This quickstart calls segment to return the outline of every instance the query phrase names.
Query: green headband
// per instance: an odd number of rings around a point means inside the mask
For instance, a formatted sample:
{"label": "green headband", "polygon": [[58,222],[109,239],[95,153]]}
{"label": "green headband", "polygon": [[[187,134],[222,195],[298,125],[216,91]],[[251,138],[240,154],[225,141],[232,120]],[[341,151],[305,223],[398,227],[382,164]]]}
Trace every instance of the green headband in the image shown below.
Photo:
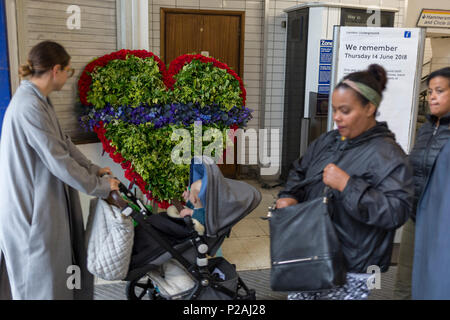
{"label": "green headband", "polygon": [[360,82],[357,82],[346,79],[341,82],[347,85],[359,93],[368,100],[374,104],[377,109],[380,104],[381,100],[381,95],[376,91],[370,87]]}

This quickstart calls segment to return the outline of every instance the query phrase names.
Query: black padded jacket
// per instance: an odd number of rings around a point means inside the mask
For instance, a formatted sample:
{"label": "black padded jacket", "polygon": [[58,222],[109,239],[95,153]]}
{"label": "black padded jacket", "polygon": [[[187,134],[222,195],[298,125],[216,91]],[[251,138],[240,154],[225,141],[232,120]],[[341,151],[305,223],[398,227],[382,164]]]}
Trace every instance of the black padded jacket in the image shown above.
{"label": "black padded jacket", "polygon": [[413,207],[411,218],[415,221],[416,208],[422,193],[438,155],[445,144],[450,137],[450,113],[448,113],[443,117],[441,118],[439,126],[437,128],[437,117],[431,115],[427,115],[428,122],[422,125],[418,131],[414,147],[409,156],[409,160],[413,168],[414,182],[415,189]]}
{"label": "black padded jacket", "polygon": [[412,170],[405,154],[401,148],[395,141],[395,137],[384,122],[377,122],[376,126],[353,139],[342,141],[338,131],[336,130],[325,133],[311,144],[303,157],[295,161],[289,173],[285,188],[279,194],[279,198],[292,197],[301,202],[313,199],[323,194],[325,186],[321,180],[301,188],[295,187],[304,179],[319,175],[326,165],[334,163],[349,174],[350,178],[345,188],[342,192],[333,189],[334,200],[333,204],[334,212],[332,218],[341,243],[347,266],[347,272],[366,273],[369,266],[376,265],[384,272],[389,268],[392,251],[395,230],[404,224],[410,216],[413,198],[413,188]]}

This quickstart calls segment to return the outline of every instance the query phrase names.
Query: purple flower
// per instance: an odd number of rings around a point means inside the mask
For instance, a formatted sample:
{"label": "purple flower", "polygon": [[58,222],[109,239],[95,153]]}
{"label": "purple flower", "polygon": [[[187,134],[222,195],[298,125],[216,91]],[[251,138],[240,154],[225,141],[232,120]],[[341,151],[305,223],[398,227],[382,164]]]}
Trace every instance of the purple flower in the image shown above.
{"label": "purple flower", "polygon": [[79,119],[81,125],[84,129],[92,131],[94,125],[100,121],[108,123],[114,120],[120,120],[126,123],[137,125],[145,123],[153,123],[156,129],[171,124],[188,126],[194,123],[194,121],[201,121],[205,124],[209,124],[213,123],[222,126],[228,127],[234,123],[243,128],[252,117],[252,110],[245,107],[234,107],[227,112],[222,109],[217,104],[207,105],[202,107],[198,104],[188,103],[189,104],[174,103],[165,105],[147,105],[143,104],[135,108],[128,106],[113,107],[109,105],[97,110],[93,108],[86,107],[86,111]]}

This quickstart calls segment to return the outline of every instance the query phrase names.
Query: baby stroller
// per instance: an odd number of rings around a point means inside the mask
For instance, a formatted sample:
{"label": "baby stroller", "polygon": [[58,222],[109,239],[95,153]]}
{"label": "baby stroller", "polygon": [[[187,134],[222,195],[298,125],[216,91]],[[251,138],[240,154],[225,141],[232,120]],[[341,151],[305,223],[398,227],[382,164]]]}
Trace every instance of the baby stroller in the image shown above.
{"label": "baby stroller", "polygon": [[214,257],[226,237],[230,235],[231,228],[258,206],[261,200],[261,193],[253,187],[244,182],[225,178],[211,158],[202,156],[193,158],[190,169],[190,184],[201,178],[202,184],[199,197],[205,209],[205,233],[201,235],[195,231],[192,219],[189,215],[184,218],[173,218],[164,213],[153,214],[121,183],[119,191],[140,208],[140,213],[128,207],[122,210],[122,214],[130,215],[136,222],[132,254],[127,276],[124,280],[128,281],[126,290],[127,298],[131,300],[138,300],[146,298],[153,300],[161,299],[168,300],[174,299],[193,300],[252,300],[256,299],[254,290],[249,289],[239,277],[234,266],[222,257]]}

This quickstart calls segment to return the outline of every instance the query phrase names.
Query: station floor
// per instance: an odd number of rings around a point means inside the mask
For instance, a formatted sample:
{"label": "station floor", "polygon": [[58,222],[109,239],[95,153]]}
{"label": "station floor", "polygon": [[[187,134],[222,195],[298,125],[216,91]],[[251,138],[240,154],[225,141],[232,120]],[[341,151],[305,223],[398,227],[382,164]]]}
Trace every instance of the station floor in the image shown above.
{"label": "station floor", "polygon": [[261,202],[257,208],[235,225],[232,229],[230,237],[226,238],[222,246],[222,255],[231,263],[236,265],[237,271],[250,270],[257,270],[270,268],[270,256],[269,223],[267,220],[262,220],[261,217],[265,217],[268,211],[268,207],[273,205],[278,193],[283,187],[267,189],[261,188],[261,184],[254,180],[242,180],[255,187],[261,192],[262,198]]}

